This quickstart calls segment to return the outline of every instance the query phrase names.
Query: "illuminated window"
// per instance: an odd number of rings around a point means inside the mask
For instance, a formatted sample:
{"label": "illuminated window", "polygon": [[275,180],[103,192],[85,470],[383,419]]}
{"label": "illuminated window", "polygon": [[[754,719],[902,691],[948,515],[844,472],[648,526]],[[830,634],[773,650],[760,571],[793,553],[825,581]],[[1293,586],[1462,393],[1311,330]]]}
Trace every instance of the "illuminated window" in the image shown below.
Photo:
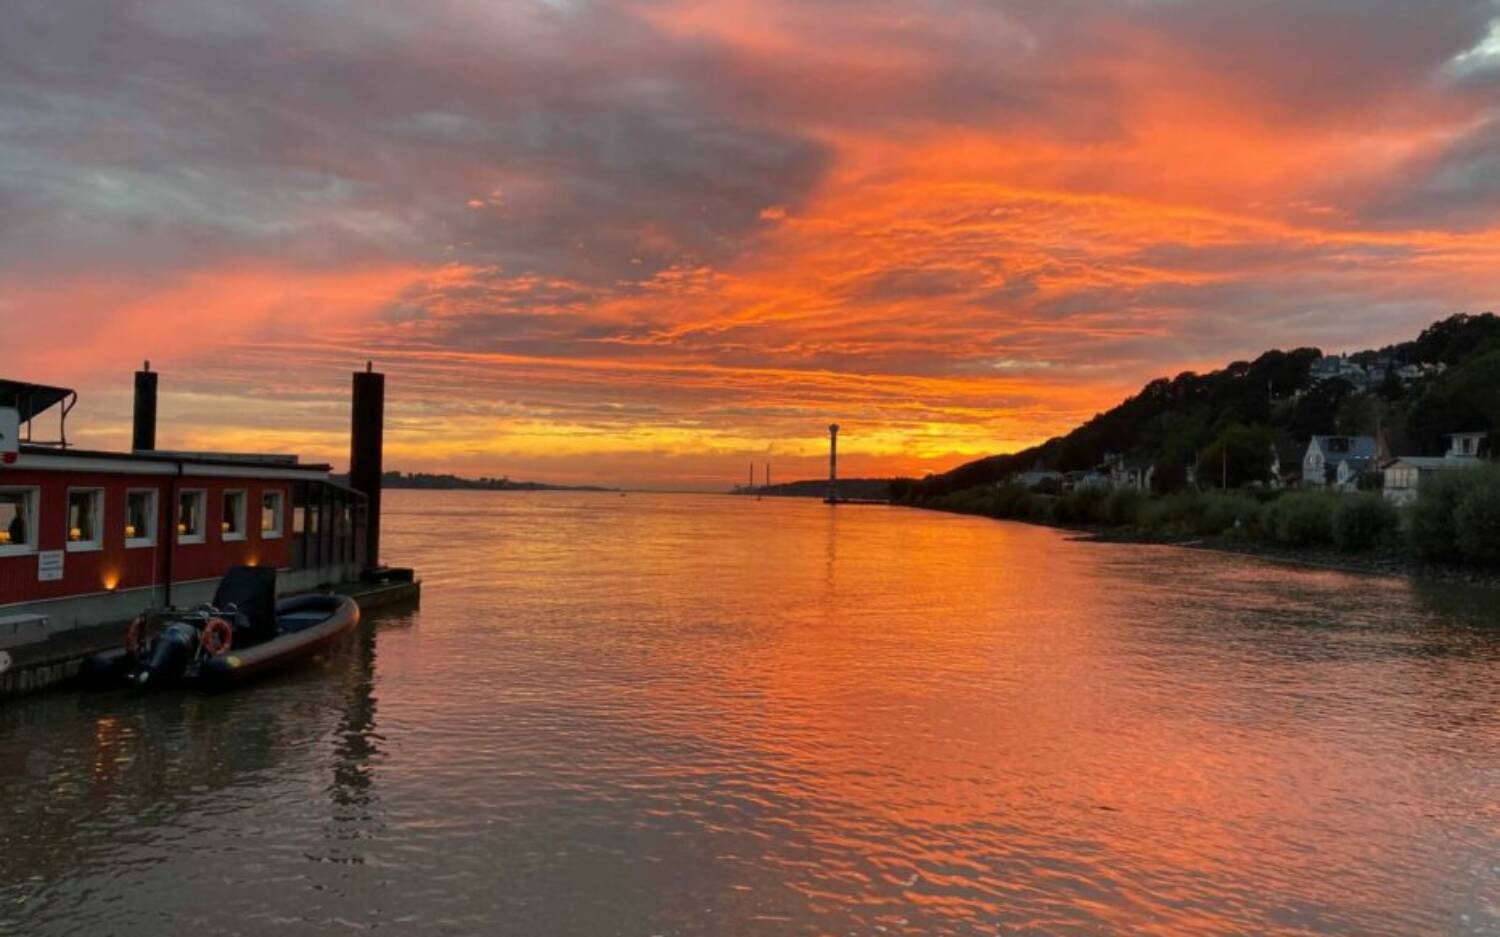
{"label": "illuminated window", "polygon": [[101,489],[69,489],[68,494],[67,527],[66,535],[67,549],[71,551],[99,550],[102,546],[102,520],[104,496]]}
{"label": "illuminated window", "polygon": [[227,541],[244,540],[246,535],[246,492],[242,490],[231,490],[223,492],[221,531],[223,539]]}
{"label": "illuminated window", "polygon": [[0,488],[0,556],[34,552],[37,546],[35,534],[37,526],[37,488]]}
{"label": "illuminated window", "polygon": [[284,493],[279,490],[267,490],[262,493],[261,528],[262,537],[266,539],[273,539],[280,538],[284,531]]}
{"label": "illuminated window", "polygon": [[128,491],[127,499],[126,522],[124,532],[126,547],[133,548],[153,546],[156,541],[157,511],[157,492],[152,489]]}
{"label": "illuminated window", "polygon": [[185,544],[200,544],[205,542],[205,518],[206,492],[200,490],[180,491],[177,515],[177,526],[178,542]]}

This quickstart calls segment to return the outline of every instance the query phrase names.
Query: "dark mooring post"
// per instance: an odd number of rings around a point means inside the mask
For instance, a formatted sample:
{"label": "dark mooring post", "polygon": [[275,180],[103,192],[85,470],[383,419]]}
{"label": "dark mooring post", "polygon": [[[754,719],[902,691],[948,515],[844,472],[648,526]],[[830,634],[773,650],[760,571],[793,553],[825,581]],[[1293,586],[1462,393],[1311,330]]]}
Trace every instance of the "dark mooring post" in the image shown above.
{"label": "dark mooring post", "polygon": [[373,568],[379,566],[381,503],[381,482],[383,470],[383,423],[385,374],[374,372],[372,363],[367,363],[366,372],[354,372],[350,467],[350,486],[367,496],[366,546],[366,567]]}
{"label": "dark mooring post", "polygon": [[149,360],[144,363],[143,369],[135,373],[132,450],[137,451],[151,451],[156,449],[157,400],[159,375],[151,371]]}
{"label": "dark mooring post", "polygon": [[827,496],[827,502],[831,504],[837,503],[838,494],[837,489],[837,440],[839,428],[838,424],[831,424],[829,428],[830,443],[829,466],[829,476]]}

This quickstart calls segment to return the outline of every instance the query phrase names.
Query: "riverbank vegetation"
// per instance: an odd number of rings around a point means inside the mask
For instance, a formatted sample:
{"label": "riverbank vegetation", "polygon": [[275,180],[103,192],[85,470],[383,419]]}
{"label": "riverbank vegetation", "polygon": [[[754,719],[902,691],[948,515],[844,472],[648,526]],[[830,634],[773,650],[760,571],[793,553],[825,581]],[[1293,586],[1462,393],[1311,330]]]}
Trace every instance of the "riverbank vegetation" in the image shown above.
{"label": "riverbank vegetation", "polygon": [[[1297,467],[1312,435],[1381,436],[1391,455],[1438,455],[1446,449],[1446,434],[1486,432],[1496,441],[1500,435],[1500,315],[1456,315],[1431,325],[1412,341],[1348,355],[1344,363],[1367,377],[1363,383],[1315,371],[1326,360],[1317,348],[1269,351],[1252,361],[1240,361],[1206,374],[1187,373],[1150,382],[1136,395],[1060,437],[1018,452],[987,457],[923,479],[897,479],[890,485],[893,499],[906,502],[945,497],[1032,471],[1085,472],[1096,469],[1109,453],[1153,468],[1151,487],[1159,495],[1193,489],[1193,480],[1226,488],[1273,482],[1273,455],[1282,454],[1282,471]],[[1369,375],[1382,373],[1383,379],[1372,382]]]}
{"label": "riverbank vegetation", "polygon": [[1353,554],[1377,550],[1400,553],[1419,560],[1500,568],[1500,467],[1469,471],[1445,473],[1409,508],[1399,509],[1378,494],[1253,489],[1149,495],[1133,490],[1082,489],[1058,495],[1041,494],[1017,485],[979,486],[907,503],[926,508],[1060,526],[1102,529],[1142,540],[1167,541],[1210,537],[1290,548],[1332,549]]}

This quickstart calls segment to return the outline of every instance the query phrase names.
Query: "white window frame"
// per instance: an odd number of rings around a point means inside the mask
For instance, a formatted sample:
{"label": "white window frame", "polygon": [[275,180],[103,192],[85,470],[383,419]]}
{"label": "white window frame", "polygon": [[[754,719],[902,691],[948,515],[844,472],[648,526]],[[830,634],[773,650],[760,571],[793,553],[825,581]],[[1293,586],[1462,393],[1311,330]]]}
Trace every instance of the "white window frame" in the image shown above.
{"label": "white window frame", "polygon": [[[286,527],[285,512],[286,499],[284,490],[277,488],[261,490],[262,505],[259,514],[261,526],[260,535],[262,539],[279,539],[284,536]],[[266,508],[265,504],[266,498],[275,498],[275,504],[274,512],[275,522],[274,527],[268,529],[264,525]]]}
{"label": "white window frame", "polygon": [[[241,488],[239,489],[225,489],[221,491],[220,499],[221,503],[220,534],[223,542],[238,542],[247,540],[248,490]],[[233,532],[226,529],[229,521],[229,515],[225,509],[232,495],[239,495],[239,509],[237,513],[238,530]]]}
{"label": "white window frame", "polygon": [[[207,511],[207,489],[178,489],[176,502],[173,507],[173,529],[175,533],[177,543],[183,545],[194,545],[206,543]],[[199,504],[199,518],[200,528],[196,534],[181,532],[182,520],[181,502],[183,498],[189,496],[197,497]]]}
{"label": "white window frame", "polygon": [[125,536],[126,549],[154,547],[157,541],[157,530],[160,520],[159,490],[154,488],[133,488],[127,490],[125,505],[125,523],[122,528],[129,526],[131,498],[137,495],[147,495],[149,499],[149,510],[150,534],[142,537],[138,529],[135,537]]}
{"label": "white window frame", "polygon": [[40,489],[36,486],[0,486],[0,492],[11,494],[20,493],[27,496],[27,528],[30,534],[30,542],[26,544],[0,544],[0,557],[32,555],[39,550],[40,533],[38,525],[39,515]]}
{"label": "white window frame", "polygon": [[[103,549],[104,531],[104,521],[106,505],[105,490],[98,487],[69,487],[67,491],[64,520],[65,524],[64,538],[66,552],[96,552]],[[71,505],[75,494],[83,494],[92,495],[94,502],[94,537],[89,540],[73,541],[71,533]]]}

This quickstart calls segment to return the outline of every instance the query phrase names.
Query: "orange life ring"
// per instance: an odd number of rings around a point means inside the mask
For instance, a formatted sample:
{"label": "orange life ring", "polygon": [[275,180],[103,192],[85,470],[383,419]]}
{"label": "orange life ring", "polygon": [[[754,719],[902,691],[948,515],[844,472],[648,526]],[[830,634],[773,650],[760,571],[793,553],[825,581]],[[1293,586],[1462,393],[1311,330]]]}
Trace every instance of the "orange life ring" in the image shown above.
{"label": "orange life ring", "polygon": [[228,621],[219,617],[215,617],[208,620],[201,635],[200,644],[207,654],[211,656],[218,656],[227,652],[232,644],[232,627]]}

